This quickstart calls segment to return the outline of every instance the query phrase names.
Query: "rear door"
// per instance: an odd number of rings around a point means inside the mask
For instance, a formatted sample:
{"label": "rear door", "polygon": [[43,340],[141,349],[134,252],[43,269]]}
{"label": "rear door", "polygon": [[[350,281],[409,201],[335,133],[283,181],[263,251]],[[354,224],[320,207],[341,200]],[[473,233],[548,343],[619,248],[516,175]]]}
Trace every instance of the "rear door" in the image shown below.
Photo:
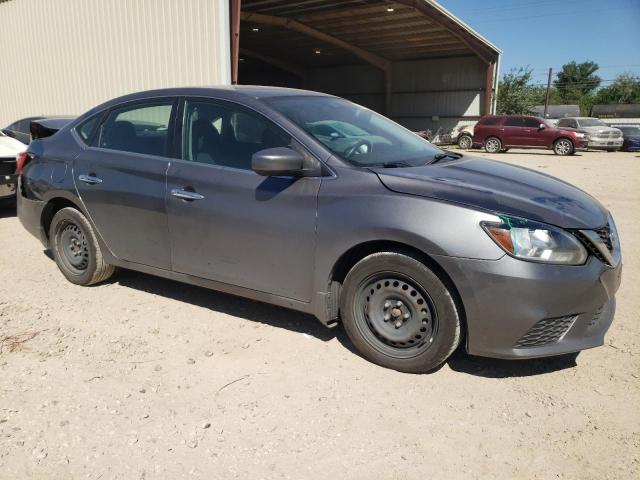
{"label": "rear door", "polygon": [[251,170],[251,155],[262,149],[293,144],[291,136],[264,116],[234,103],[205,99],[193,99],[185,101],[182,140],[183,161],[172,161],[167,178],[168,197],[167,202],[172,254],[172,267],[174,271],[303,301],[311,300],[314,262],[317,198],[321,178],[263,177]]}
{"label": "rear door", "polygon": [[503,143],[508,146],[530,146],[530,140],[528,137],[528,133],[530,133],[530,129],[526,129],[524,123],[524,117],[520,116],[508,116],[504,123],[504,139]]}
{"label": "rear door", "polygon": [[81,153],[74,163],[74,176],[78,192],[93,222],[112,253],[120,259],[164,269],[170,269],[170,252],[165,204],[166,194],[166,174],[170,160],[168,156],[171,146],[172,130],[171,126],[177,102],[174,98],[157,98],[114,108],[106,114],[90,146]]}

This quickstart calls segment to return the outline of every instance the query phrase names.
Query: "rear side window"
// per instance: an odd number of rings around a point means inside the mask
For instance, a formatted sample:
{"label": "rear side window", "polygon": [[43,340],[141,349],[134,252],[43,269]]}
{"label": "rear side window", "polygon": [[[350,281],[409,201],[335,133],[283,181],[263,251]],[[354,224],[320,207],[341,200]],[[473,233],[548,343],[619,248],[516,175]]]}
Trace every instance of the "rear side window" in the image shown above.
{"label": "rear side window", "polygon": [[525,120],[521,117],[508,117],[505,123],[505,126],[518,127],[524,127],[523,120]]}
{"label": "rear side window", "polygon": [[523,117],[523,126],[525,127],[534,128],[538,128],[539,126],[542,122],[540,119],[536,118],[529,117],[525,117],[524,119]]}
{"label": "rear side window", "polygon": [[496,125],[500,123],[501,117],[497,116],[490,116],[492,117],[487,117],[482,120],[481,124],[484,125]]}
{"label": "rear side window", "polygon": [[86,120],[80,125],[76,127],[76,131],[82,140],[85,144],[90,145],[95,132],[99,121],[101,116],[102,115],[98,114]]}
{"label": "rear side window", "polygon": [[172,101],[139,104],[117,109],[110,112],[100,131],[98,147],[134,153],[161,156],[167,156],[167,146],[169,134],[169,126],[173,105]]}

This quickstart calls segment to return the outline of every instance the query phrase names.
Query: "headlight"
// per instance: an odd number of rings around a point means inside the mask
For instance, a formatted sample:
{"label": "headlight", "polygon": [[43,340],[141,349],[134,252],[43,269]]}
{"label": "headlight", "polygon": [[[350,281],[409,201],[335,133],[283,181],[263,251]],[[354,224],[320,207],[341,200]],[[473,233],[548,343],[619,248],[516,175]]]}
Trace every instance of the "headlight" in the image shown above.
{"label": "headlight", "polygon": [[575,134],[577,138],[584,138],[587,136],[583,133],[577,132]]}
{"label": "headlight", "polygon": [[520,259],[538,262],[555,264],[576,265],[584,264],[588,256],[586,249],[578,239],[568,232],[556,227],[523,219],[500,215],[501,222],[481,222],[482,227],[497,244],[510,255]]}

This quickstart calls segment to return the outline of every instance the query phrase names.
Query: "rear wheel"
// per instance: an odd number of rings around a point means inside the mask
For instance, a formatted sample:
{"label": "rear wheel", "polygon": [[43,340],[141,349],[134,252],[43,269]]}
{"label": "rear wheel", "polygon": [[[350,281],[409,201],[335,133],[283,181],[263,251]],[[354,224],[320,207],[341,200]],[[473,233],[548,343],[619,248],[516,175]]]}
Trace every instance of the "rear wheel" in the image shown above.
{"label": "rear wheel", "polygon": [[572,155],[574,152],[574,146],[570,139],[562,138],[555,141],[553,147],[555,154],[560,155]]}
{"label": "rear wheel", "polygon": [[458,346],[460,339],[460,321],[455,303],[448,289],[435,273],[417,259],[409,255],[393,252],[383,252],[369,255],[355,265],[347,275],[342,292],[340,309],[343,323],[348,336],[363,356],[369,360],[382,366],[409,373],[423,373],[431,371],[443,363]]}
{"label": "rear wheel", "polygon": [[70,282],[80,285],[90,285],[101,282],[109,278],[114,273],[114,267],[105,263],[104,259],[92,227],[83,214],[74,208],[68,207],[60,210],[55,214],[51,222],[49,238],[53,257],[62,273]]}
{"label": "rear wheel", "polygon": [[468,135],[460,135],[457,142],[459,148],[464,149],[462,150],[467,150],[472,148],[472,138]]}
{"label": "rear wheel", "polygon": [[496,153],[500,152],[502,148],[502,144],[500,140],[496,137],[490,137],[485,140],[485,144],[484,147],[486,152],[489,153]]}

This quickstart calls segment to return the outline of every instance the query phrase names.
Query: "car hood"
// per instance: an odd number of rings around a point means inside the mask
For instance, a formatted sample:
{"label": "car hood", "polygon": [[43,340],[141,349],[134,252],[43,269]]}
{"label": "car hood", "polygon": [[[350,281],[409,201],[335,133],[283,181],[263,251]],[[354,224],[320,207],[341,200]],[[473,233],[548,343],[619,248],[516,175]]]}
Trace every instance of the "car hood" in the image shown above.
{"label": "car hood", "polygon": [[15,139],[11,137],[5,136],[0,136],[0,158],[15,157],[19,153],[26,150],[26,145]]}
{"label": "car hood", "polygon": [[525,168],[482,158],[465,157],[464,159],[417,167],[399,168],[378,168],[372,169],[388,189],[396,192],[421,196],[458,203],[479,209],[521,217],[571,229],[589,229],[604,226],[607,221],[607,211],[596,199],[574,186],[553,177]]}

